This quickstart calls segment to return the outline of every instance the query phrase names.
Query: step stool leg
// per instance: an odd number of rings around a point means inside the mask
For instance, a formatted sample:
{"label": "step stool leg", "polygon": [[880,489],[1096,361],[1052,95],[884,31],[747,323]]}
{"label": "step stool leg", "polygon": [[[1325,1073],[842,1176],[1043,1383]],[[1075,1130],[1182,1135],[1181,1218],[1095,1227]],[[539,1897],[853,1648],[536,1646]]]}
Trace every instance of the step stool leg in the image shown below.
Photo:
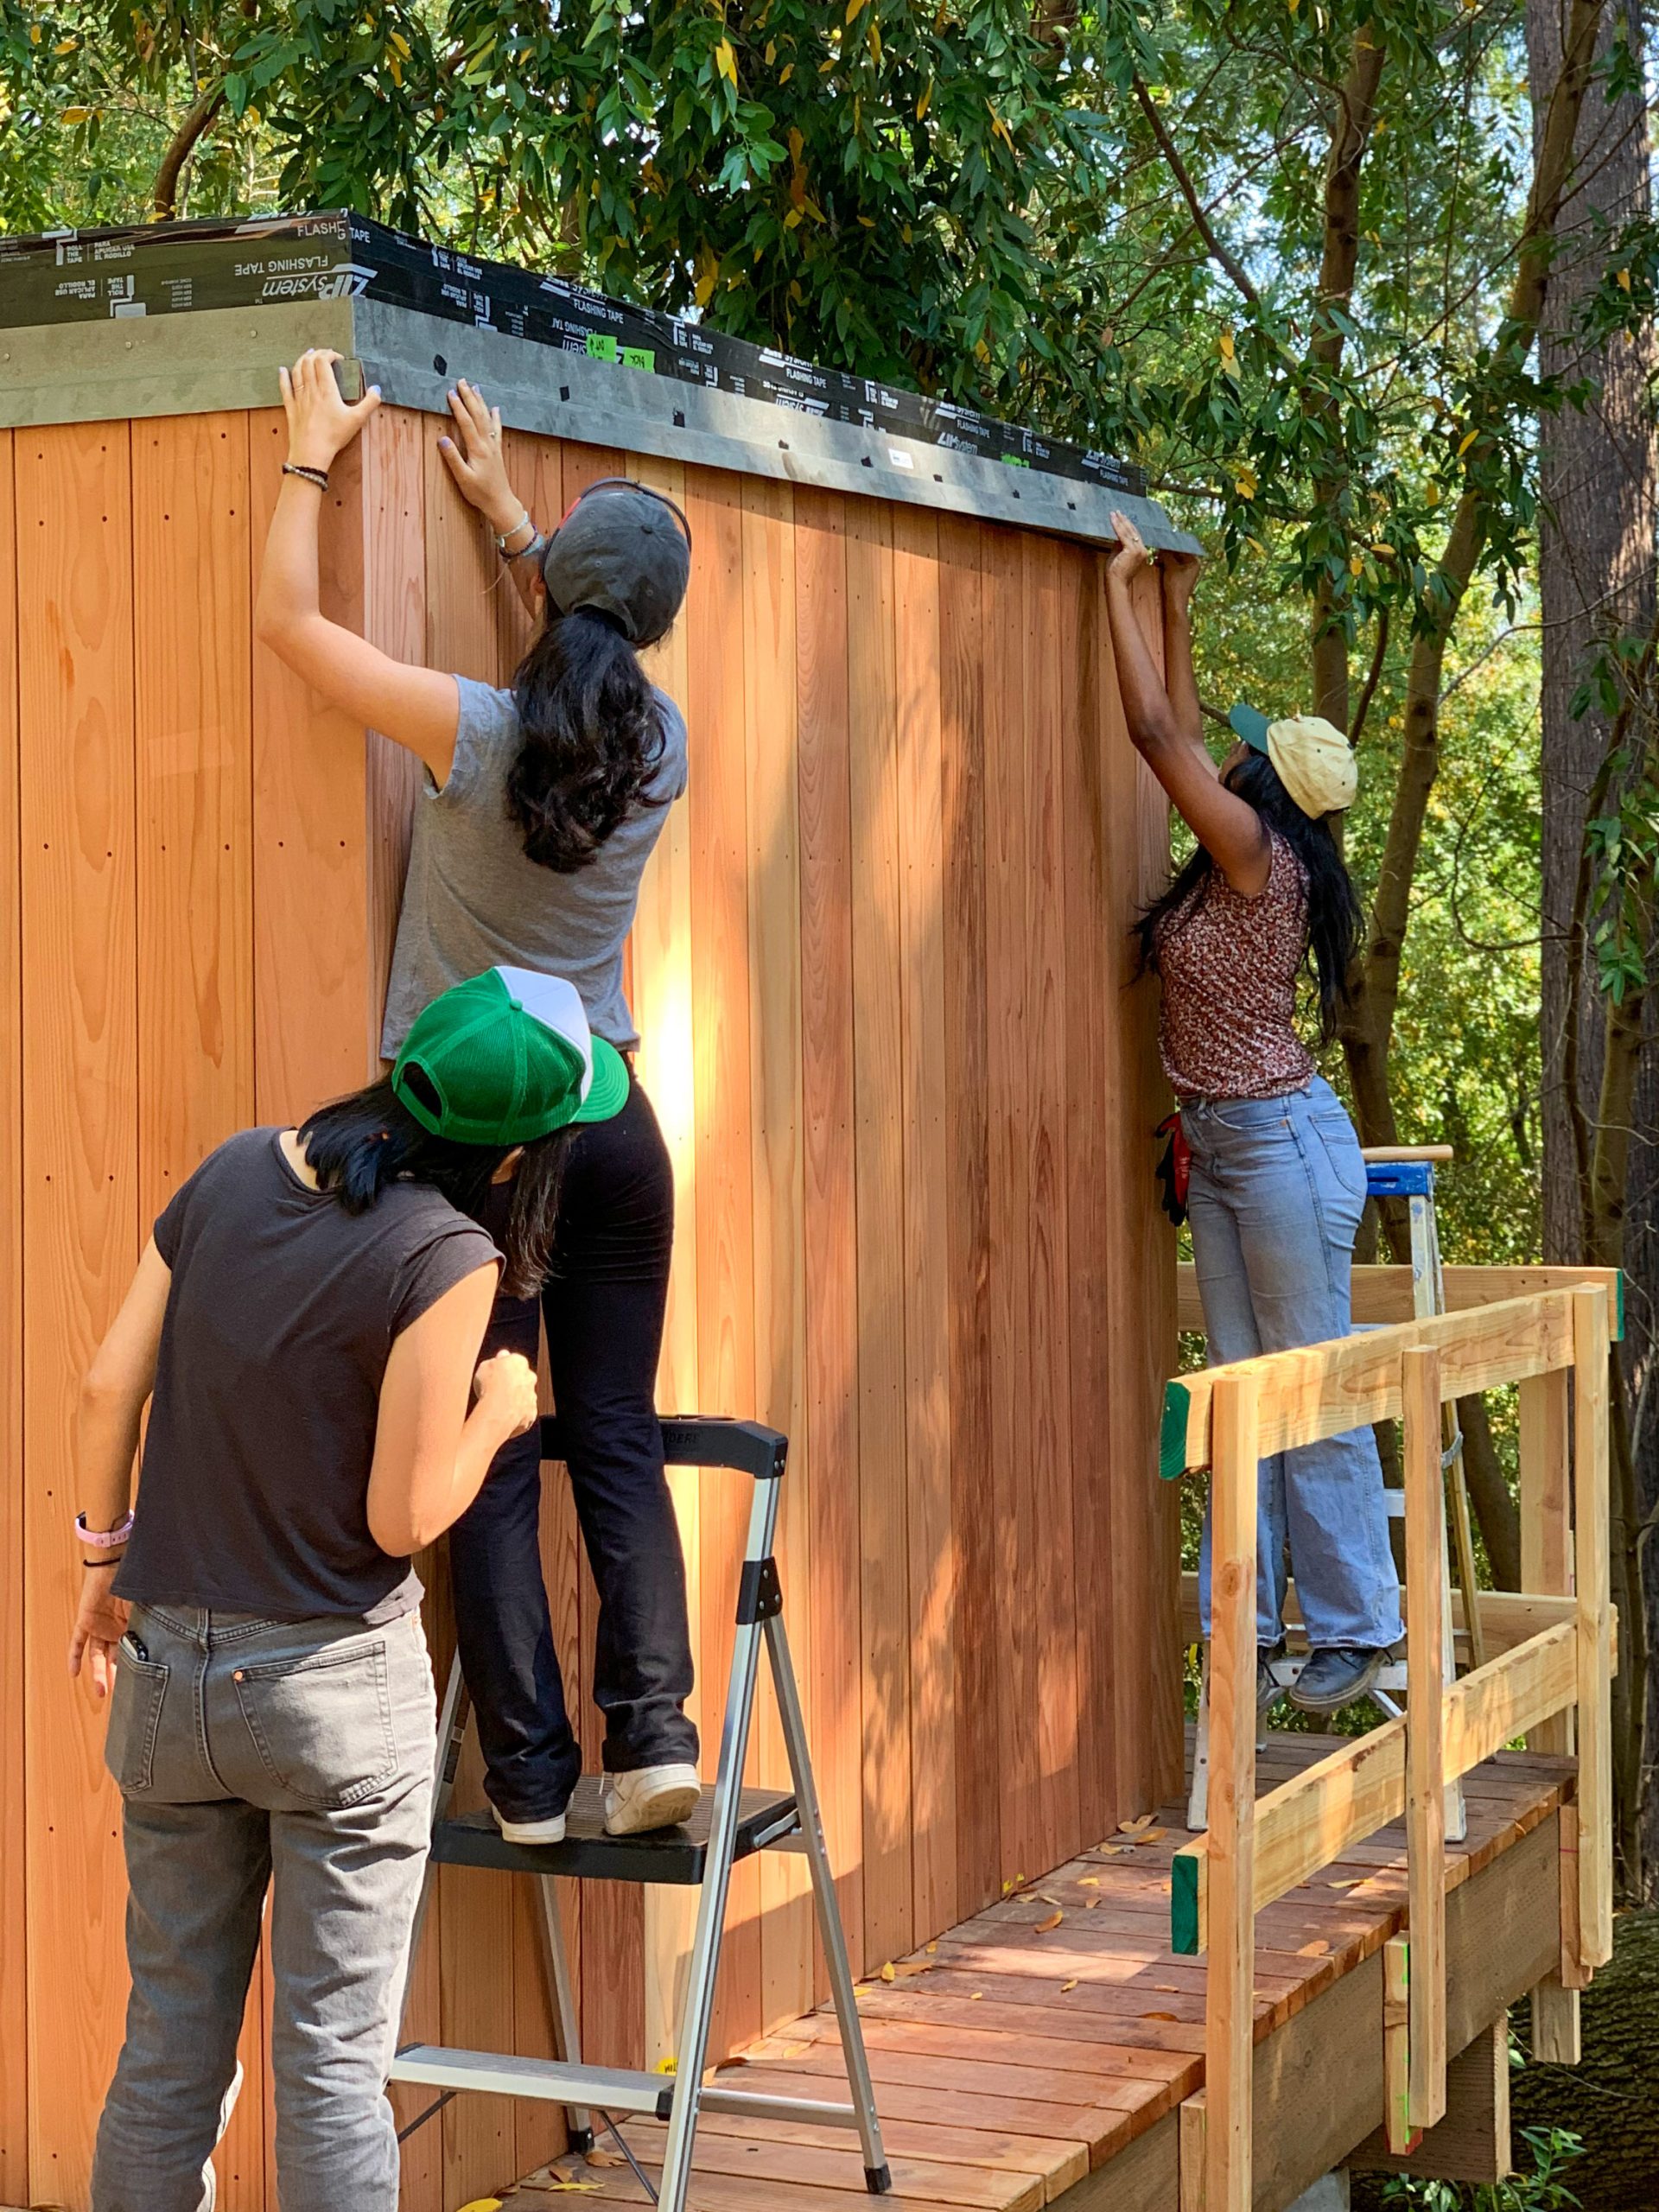
{"label": "step stool leg", "polygon": [[[559,1906],[556,1877],[545,1875],[536,1878],[540,1909],[540,1923],[548,1990],[555,2022],[558,2057],[566,2063],[577,2066],[582,2062],[576,2001]],[[571,2150],[583,2152],[593,2148],[594,2134],[590,2113],[584,2107],[566,2107],[567,2126]]]}
{"label": "step stool leg", "polygon": [[[454,1791],[470,1711],[470,1703],[458,1653],[453,1660],[438,1717],[430,1823],[434,1834],[447,1815]],[[405,1967],[403,2006],[406,2010],[432,1889],[437,1877],[437,1867],[429,1858],[412,1924]],[[400,2019],[399,2044],[403,2041]]]}
{"label": "step stool leg", "polygon": [[[683,2212],[690,2183],[702,2071],[706,2062],[716,1976],[728,1899],[758,1669],[760,1623],[741,1601],[733,1650],[715,1793],[678,2044],[677,2060],[658,2200],[660,2212]],[[747,1570],[758,1569],[770,1559],[778,1516],[779,1477],[757,1478],[745,1556],[744,1588],[755,1580]]]}
{"label": "step stool leg", "polygon": [[792,1782],[811,1878],[815,1905],[863,2151],[867,2188],[874,2194],[886,2193],[893,2185],[885,2155],[842,1923],[828,1856],[796,1681],[782,1616],[780,1612],[766,1619],[765,1630]]}

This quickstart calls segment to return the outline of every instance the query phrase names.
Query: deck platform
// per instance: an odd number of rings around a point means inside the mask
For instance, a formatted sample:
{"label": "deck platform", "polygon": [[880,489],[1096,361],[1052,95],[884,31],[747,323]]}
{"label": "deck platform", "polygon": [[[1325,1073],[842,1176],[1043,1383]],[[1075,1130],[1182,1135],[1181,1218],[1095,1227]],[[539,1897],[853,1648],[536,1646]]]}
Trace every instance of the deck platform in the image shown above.
{"label": "deck platform", "polygon": [[[1089,2212],[1180,2212],[1177,2107],[1203,2085],[1205,1961],[1169,1949],[1170,1859],[1188,1837],[1174,1805],[988,1907],[859,1990],[893,2177],[892,2207],[1029,2212],[1046,2203]],[[1388,1827],[1259,1915],[1255,1960],[1255,2205],[1275,2212],[1364,2139],[1382,2120],[1382,1948],[1406,1919],[1405,1836]],[[1448,2048],[1455,2054],[1553,1968],[1560,1955],[1559,1808],[1573,1793],[1572,1761],[1506,1751],[1467,1775],[1468,1839],[1447,1850]],[[866,2192],[856,2139],[839,2130],[715,2117],[699,2126],[693,2212],[848,2212]],[[719,2077],[760,2091],[835,2099],[844,2083],[833,2016],[819,2011],[757,2046]],[[575,2181],[594,2205],[644,2205],[639,2183],[611,2150],[612,2164],[567,2159],[519,2184],[509,2212],[549,2212],[551,2189]],[[1334,1738],[1275,1732],[1258,1759],[1258,1789],[1266,1791],[1332,1749]],[[655,2169],[663,2131],[655,2122],[630,2120],[626,2140],[648,2172]]]}

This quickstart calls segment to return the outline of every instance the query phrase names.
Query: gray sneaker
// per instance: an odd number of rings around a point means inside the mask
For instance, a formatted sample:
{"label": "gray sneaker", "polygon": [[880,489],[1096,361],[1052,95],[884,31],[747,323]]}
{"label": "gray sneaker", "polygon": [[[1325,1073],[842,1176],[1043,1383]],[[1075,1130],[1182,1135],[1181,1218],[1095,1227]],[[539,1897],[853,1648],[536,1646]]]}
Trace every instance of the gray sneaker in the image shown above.
{"label": "gray sneaker", "polygon": [[1389,1650],[1338,1645],[1313,1651],[1289,1694],[1291,1702],[1300,1710],[1312,1714],[1330,1715],[1366,1696],[1390,1657]]}

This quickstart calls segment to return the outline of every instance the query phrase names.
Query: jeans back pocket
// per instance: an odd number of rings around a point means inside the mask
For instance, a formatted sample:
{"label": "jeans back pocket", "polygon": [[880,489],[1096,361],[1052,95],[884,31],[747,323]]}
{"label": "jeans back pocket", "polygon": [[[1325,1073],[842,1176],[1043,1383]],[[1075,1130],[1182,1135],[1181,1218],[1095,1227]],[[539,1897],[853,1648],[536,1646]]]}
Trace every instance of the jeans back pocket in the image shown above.
{"label": "jeans back pocket", "polygon": [[169,1674],[167,1665],[139,1657],[124,1637],[118,1649],[115,1684],[111,1694],[105,1745],[105,1764],[122,1792],[133,1795],[148,1790],[151,1783],[156,1741]]}
{"label": "jeans back pocket", "polygon": [[264,1767],[273,1782],[289,1796],[321,1808],[340,1808],[365,1799],[391,1778],[397,1764],[385,1640],[378,1636],[371,1643],[353,1640],[302,1657],[237,1668],[233,1675],[241,1712]]}

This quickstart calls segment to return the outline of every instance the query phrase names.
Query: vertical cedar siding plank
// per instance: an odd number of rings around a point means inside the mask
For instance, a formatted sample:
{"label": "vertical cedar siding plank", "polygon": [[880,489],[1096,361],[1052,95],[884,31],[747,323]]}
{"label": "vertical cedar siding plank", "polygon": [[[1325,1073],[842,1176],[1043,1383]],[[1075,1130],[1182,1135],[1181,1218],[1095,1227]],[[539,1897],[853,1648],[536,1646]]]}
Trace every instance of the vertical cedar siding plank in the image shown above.
{"label": "vertical cedar siding plank", "polygon": [[1063,583],[1077,688],[1061,722],[1065,899],[1067,963],[1066,1145],[1072,1519],[1076,1601],[1078,1819],[1084,1844],[1110,1833],[1118,1817],[1115,1768],[1115,1686],[1109,1647],[1112,1532],[1109,1381],[1112,1356],[1109,1276],[1112,1236],[1108,1128],[1115,1101],[1109,1045],[1112,1020],[1106,843],[1106,745],[1100,664],[1102,618],[1096,554],[1067,548]]}
{"label": "vertical cedar siding plank", "polygon": [[[644,2047],[644,1932],[641,1894],[634,1885],[606,1883],[586,1885],[580,1893],[584,1938],[582,2005],[584,2055],[597,2063],[624,2065],[641,2063]],[[571,1702],[584,1751],[584,1766],[592,1771],[601,1765],[602,1732],[592,1692],[598,1606],[596,1589],[584,1549],[579,1561],[581,1677]],[[566,443],[562,448],[562,497],[555,523],[594,481],[623,474],[623,454],[613,448]]]}
{"label": "vertical cedar siding plank", "polygon": [[[742,480],[721,472],[688,473],[686,508],[696,545],[686,611],[688,719],[696,746],[688,795],[692,855],[692,982],[697,1136],[696,1196],[698,1358],[703,1413],[748,1416],[755,1400],[753,1169],[747,794],[745,749]],[[716,1473],[703,1477],[696,1587],[702,1623],[703,1762],[706,1776],[715,1771],[732,1648],[735,1591],[750,1501],[734,1478]],[[751,1860],[734,1870],[712,2045],[727,2049],[760,2032],[759,1870]]]}
{"label": "vertical cedar siding plank", "polygon": [[[1174,1241],[1160,1205],[1154,1178],[1152,1133],[1170,1109],[1170,1093],[1157,1052],[1158,1000],[1151,978],[1142,978],[1135,995],[1135,1090],[1123,1106],[1131,1165],[1132,1222],[1139,1295],[1134,1349],[1139,1362],[1138,1424],[1130,1468],[1141,1503],[1140,1547],[1144,1614],[1136,1664],[1147,1685],[1144,1699],[1147,1731],[1137,1811],[1179,1795],[1184,1785],[1183,1654],[1179,1619],[1179,1485],[1144,1480],[1142,1471],[1155,1464],[1165,1383],[1176,1364]],[[1139,865],[1129,891],[1135,913],[1152,901],[1169,880],[1170,811],[1166,797],[1146,765],[1135,758],[1138,796]],[[1156,664],[1164,667],[1160,572],[1149,569],[1140,582],[1139,612]]]}
{"label": "vertical cedar siding plank", "polygon": [[[321,1102],[360,1085],[369,1064],[363,986],[369,947],[365,892],[365,752],[360,724],[321,701],[256,640],[252,659],[253,743],[255,1112],[259,1122],[292,1122]],[[335,463],[319,523],[321,602],[324,613],[355,630],[363,627],[362,455],[354,444]],[[258,410],[248,417],[254,587],[287,448],[286,422],[279,410]]]}
{"label": "vertical cedar siding plank", "polygon": [[813,1725],[810,1745],[842,1915],[855,1968],[870,1955],[864,1942],[856,1232],[854,1115],[852,923],[853,883],[846,559],[843,503],[833,494],[797,488],[795,560],[804,1120],[806,1432],[813,1471],[809,1549],[814,1594],[808,1640],[795,1639],[798,1669],[809,1680]]}
{"label": "vertical cedar siding plank", "polygon": [[926,1936],[957,1919],[955,1628],[959,1580],[950,1485],[948,1216],[946,1126],[938,529],[933,514],[897,505],[893,510],[898,765],[904,1222],[908,1618],[912,1675],[911,1783],[914,1928]]}
{"label": "vertical cedar siding plank", "polygon": [[22,1455],[24,1309],[22,1293],[22,1096],[16,526],[13,432],[0,432],[0,1465],[9,1471],[0,1489],[0,1832],[10,1842],[0,1859],[0,2045],[8,2060],[0,2075],[0,2197],[21,2202],[29,2199],[29,2065],[25,1758],[25,1649],[24,1483]]}
{"label": "vertical cedar siding plank", "polygon": [[986,969],[991,1287],[993,1519],[995,1533],[1001,1879],[1014,1881],[1046,1872],[1039,1758],[1039,1529],[1032,1465],[1035,1450],[1031,1296],[1033,1128],[1031,1011],[1027,1004],[1027,953],[1030,884],[1022,540],[1014,531],[986,528],[985,641]]}
{"label": "vertical cedar siding plank", "polygon": [[901,970],[892,515],[887,507],[853,501],[845,512],[853,842],[854,1031],[861,1465],[861,1595],[864,1684],[863,1784],[866,1936],[872,1964],[896,1955],[913,1942],[906,1427]]}
{"label": "vertical cedar siding plank", "polygon": [[993,1488],[987,999],[983,535],[978,523],[944,517],[939,521],[942,826],[945,1087],[951,1515],[957,1552],[954,1702],[958,1911],[968,1915],[998,1897],[1001,1877],[997,1729],[997,1537]]}
{"label": "vertical cedar siding plank", "polygon": [[[512,1943],[514,1920],[512,1885],[479,1871],[444,1866],[438,1875],[439,1921],[436,1931],[442,2041],[451,2045],[483,2050],[505,2048],[515,2012],[517,1967]],[[429,666],[488,683],[496,681],[498,664],[493,598],[494,556],[482,522],[460,497],[433,442],[424,449],[425,659]],[[494,2187],[513,2160],[516,2136],[513,2103],[505,2098],[468,2096],[453,2102],[442,2114],[442,2192],[447,2202],[462,2202]],[[481,1763],[474,1731],[458,1778],[457,1808],[481,1802]]]}
{"label": "vertical cedar siding plank", "polygon": [[[426,582],[423,417],[410,410],[386,408],[372,417],[362,437],[365,576],[364,635],[397,659],[421,664],[425,659]],[[407,865],[412,817],[424,782],[423,766],[413,752],[371,730],[365,761],[365,822],[369,941],[366,972],[366,1012],[371,1064],[377,1060],[385,994]]]}
{"label": "vertical cedar siding plank", "polygon": [[1037,1576],[1031,1591],[1038,1647],[1038,1708],[1032,1719],[1038,1738],[1043,1867],[1057,1865],[1078,1847],[1077,1641],[1071,1503],[1071,1324],[1065,1114],[1067,993],[1063,807],[1063,734],[1075,730],[1077,632],[1075,606],[1065,591],[1065,550],[1057,539],[1033,534],[1025,539],[1027,897],[1026,1020],[1029,1049],[1031,1216],[1029,1292],[1033,1395],[1028,1415]]}
{"label": "vertical cedar siding plank", "polygon": [[23,974],[52,981],[25,994],[22,1013],[23,1230],[25,1528],[26,1853],[31,2196],[74,2204],[86,2196],[96,2120],[119,2042],[125,1986],[118,1801],[102,1764],[105,1714],[63,1665],[79,1582],[70,1522],[76,1507],[73,1429],[78,1382],[124,1294],[138,1250],[130,437],[125,423],[24,430],[16,439],[19,638],[29,640],[19,689]]}
{"label": "vertical cedar siding plank", "polygon": [[[246,414],[156,418],[132,426],[134,664],[140,1236],[212,1147],[254,1119],[253,1026],[251,600],[251,546]],[[240,2053],[248,2084],[214,2160],[227,2207],[260,2206],[265,2184],[263,1963],[256,1963]]]}
{"label": "vertical cedar siding plank", "polygon": [[[793,498],[789,486],[753,479],[744,484],[742,522],[746,772],[748,791],[750,1007],[752,1033],[766,1047],[751,1056],[756,1416],[791,1437],[791,1447],[775,1547],[783,1580],[786,1624],[803,1656],[811,1648],[808,1540],[812,1458],[804,1421],[804,1375],[799,834],[797,747]],[[766,1853],[760,1861],[762,2029],[794,2019],[812,2003],[813,1912],[807,1868],[794,1854]],[[768,1670],[763,1662],[756,1707],[760,1781],[787,1787],[790,1777]],[[810,1675],[799,1678],[804,1703],[810,1698]]]}
{"label": "vertical cedar siding plank", "polygon": [[[696,1183],[696,1130],[691,973],[692,855],[690,807],[683,798],[670,807],[643,878],[632,948],[631,1005],[640,1039],[639,1077],[652,1101],[672,1161],[675,1191],[675,1240],[658,1389],[658,1404],[665,1412],[696,1410],[698,1404]],[[695,1923],[696,1891],[669,1885],[651,1885],[643,1894],[645,2063],[652,2067],[677,2054],[685,1972]],[[703,1691],[698,1589],[702,1473],[695,1469],[669,1469],[668,1476],[687,1571],[689,1620],[696,1677],[687,1713],[701,1729]],[[687,623],[683,612],[666,638],[642,656],[651,679],[685,712],[688,692]],[[684,506],[686,471],[677,462],[630,454],[627,473]],[[689,775],[696,773],[698,736],[688,722]]]}

